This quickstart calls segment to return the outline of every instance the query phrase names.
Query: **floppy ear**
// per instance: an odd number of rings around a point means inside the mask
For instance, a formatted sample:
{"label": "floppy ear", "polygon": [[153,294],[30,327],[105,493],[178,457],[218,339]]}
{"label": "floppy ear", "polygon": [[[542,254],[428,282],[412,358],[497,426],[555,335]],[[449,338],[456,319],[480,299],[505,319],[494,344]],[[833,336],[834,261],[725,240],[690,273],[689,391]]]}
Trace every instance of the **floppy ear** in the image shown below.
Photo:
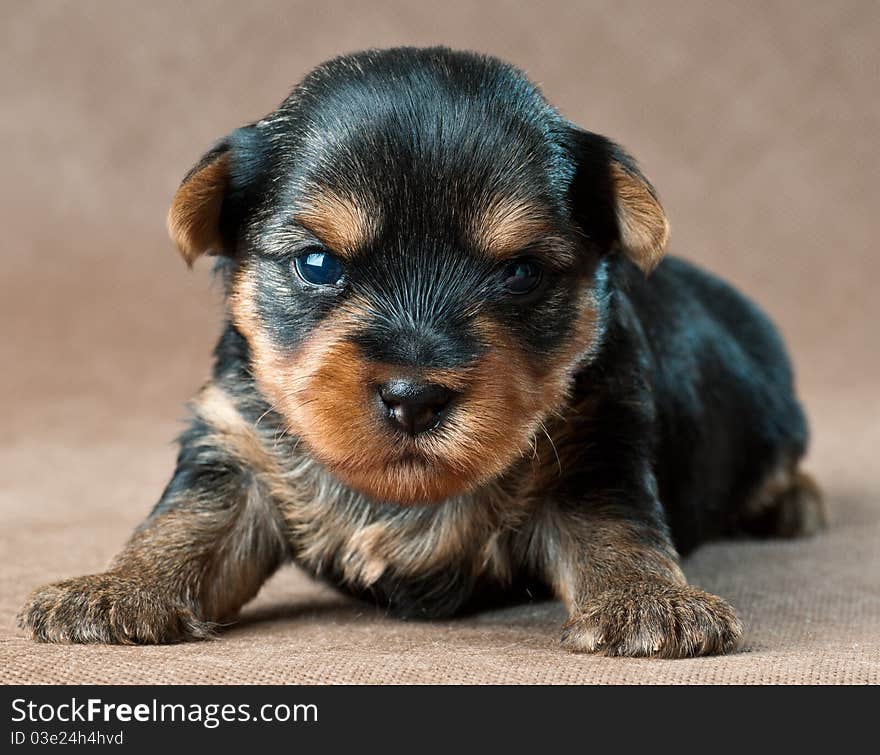
{"label": "floppy ear", "polygon": [[573,213],[586,235],[603,250],[620,250],[647,274],[655,267],[663,256],[669,235],[669,224],[654,188],[640,170],[632,157],[616,144],[603,136],[571,127],[572,148],[576,161],[576,171],[570,188],[570,200]]}
{"label": "floppy ear", "polygon": [[173,199],[167,218],[167,230],[189,266],[202,254],[233,254],[236,246],[238,225],[247,206],[248,199],[254,195],[254,185],[257,181],[263,160],[262,140],[257,125],[250,125],[237,130],[219,142],[207,152],[185,176]]}

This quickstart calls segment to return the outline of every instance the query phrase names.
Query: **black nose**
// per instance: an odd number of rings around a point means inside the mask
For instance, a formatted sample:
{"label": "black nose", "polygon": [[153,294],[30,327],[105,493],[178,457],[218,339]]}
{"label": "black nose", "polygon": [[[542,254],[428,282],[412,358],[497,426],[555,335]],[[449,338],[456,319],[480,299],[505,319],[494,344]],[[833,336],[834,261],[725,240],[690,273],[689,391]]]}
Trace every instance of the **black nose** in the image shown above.
{"label": "black nose", "polygon": [[416,435],[436,428],[442,421],[446,410],[454,394],[451,390],[439,385],[406,380],[393,380],[379,386],[378,392],[390,419],[396,427],[411,435]]}

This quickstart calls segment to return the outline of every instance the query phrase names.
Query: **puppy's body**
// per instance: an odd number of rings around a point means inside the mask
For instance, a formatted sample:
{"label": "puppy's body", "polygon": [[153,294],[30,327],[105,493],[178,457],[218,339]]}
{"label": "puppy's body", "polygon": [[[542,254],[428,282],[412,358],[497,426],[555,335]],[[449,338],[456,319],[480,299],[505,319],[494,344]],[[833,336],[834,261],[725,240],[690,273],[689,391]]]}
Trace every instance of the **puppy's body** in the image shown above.
{"label": "puppy's body", "polygon": [[721,280],[676,258],[665,259],[649,279],[631,274],[626,297],[639,324],[636,329],[640,359],[648,359],[644,375],[650,391],[641,399],[654,408],[656,434],[652,451],[660,494],[677,548],[685,554],[703,541],[742,530],[753,531],[761,525],[767,486],[781,485],[786,479],[795,484],[793,475],[807,445],[807,424],[795,396],[792,372],[781,340],[764,313]]}
{"label": "puppy's body", "polygon": [[37,590],[21,617],[40,639],[68,641],[156,642],[209,635],[211,623],[231,618],[279,564],[291,558],[314,574],[409,617],[449,616],[487,596],[522,596],[527,586],[547,587],[572,614],[563,639],[570,649],[612,654],[681,656],[729,650],[740,640],[739,622],[723,601],[686,585],[673,541],[683,552],[708,539],[738,531],[789,534],[811,531],[822,522],[817,492],[797,469],[808,435],[781,342],[764,315],[727,286],[681,261],[667,258],[647,279],[666,242],[666,222],[653,189],[629,157],[609,141],[566,124],[517,70],[491,59],[445,50],[398,50],[343,58],[320,67],[272,115],[224,140],[191,171],[174,201],[169,226],[188,260],[207,250],[219,253],[230,309],[212,380],[194,403],[194,420],[182,439],[177,471],[159,503],[108,572]]}

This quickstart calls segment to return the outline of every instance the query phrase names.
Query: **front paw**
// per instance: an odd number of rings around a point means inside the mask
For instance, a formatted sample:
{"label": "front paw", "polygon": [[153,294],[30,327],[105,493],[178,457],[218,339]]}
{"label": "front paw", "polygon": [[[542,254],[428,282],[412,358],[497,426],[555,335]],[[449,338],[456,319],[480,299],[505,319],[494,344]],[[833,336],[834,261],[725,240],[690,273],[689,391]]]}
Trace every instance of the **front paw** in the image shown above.
{"label": "front paw", "polygon": [[742,641],[742,627],[731,607],[722,599],[692,587],[652,583],[638,583],[603,592],[586,605],[582,613],[573,617],[565,626],[562,641],[563,646],[575,652],[588,652],[611,656],[652,656],[666,658],[677,658],[726,653],[736,649]]}
{"label": "front paw", "polygon": [[76,578],[38,588],[30,596],[18,616],[19,626],[32,632],[36,641],[70,643],[160,644],[190,639],[204,639],[213,635],[211,625],[198,619],[190,608],[153,588],[147,587],[124,575],[109,572]]}

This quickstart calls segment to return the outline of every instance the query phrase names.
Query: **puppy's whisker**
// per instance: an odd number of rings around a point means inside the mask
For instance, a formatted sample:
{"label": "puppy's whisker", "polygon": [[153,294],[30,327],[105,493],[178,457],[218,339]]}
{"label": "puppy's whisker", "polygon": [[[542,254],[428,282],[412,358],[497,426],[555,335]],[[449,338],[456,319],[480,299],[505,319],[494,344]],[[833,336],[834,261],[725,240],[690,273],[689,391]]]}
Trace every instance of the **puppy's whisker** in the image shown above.
{"label": "puppy's whisker", "polygon": [[270,403],[268,408],[258,417],[253,426],[256,431],[261,421],[268,415],[273,412],[277,413],[278,411],[277,407],[276,407]]}
{"label": "puppy's whisker", "polygon": [[561,461],[553,439],[542,421],[540,421],[539,426],[542,431],[547,438],[553,451],[556,458],[559,476],[562,476],[563,472]]}

